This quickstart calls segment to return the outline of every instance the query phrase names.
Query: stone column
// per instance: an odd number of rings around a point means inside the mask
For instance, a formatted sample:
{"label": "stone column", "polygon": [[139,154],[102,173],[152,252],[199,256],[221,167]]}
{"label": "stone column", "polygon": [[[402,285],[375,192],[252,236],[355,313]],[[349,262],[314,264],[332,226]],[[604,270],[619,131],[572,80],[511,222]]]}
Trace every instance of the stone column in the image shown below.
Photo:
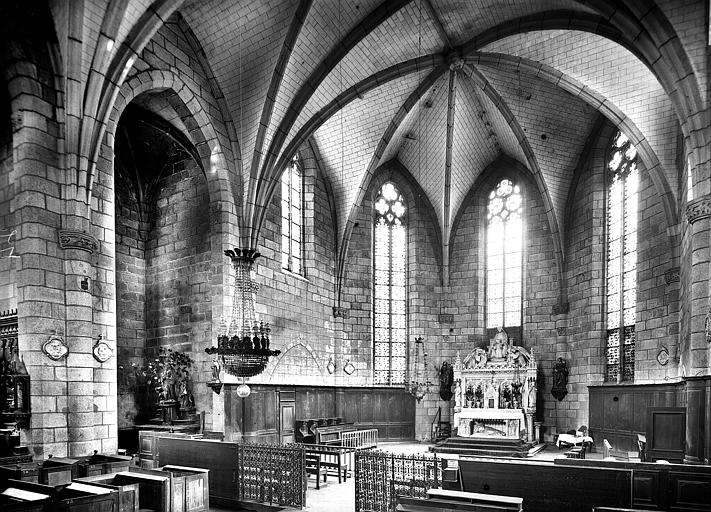
{"label": "stone column", "polygon": [[[92,347],[99,333],[95,332],[93,317],[92,284],[94,280],[94,269],[90,257],[99,248],[96,239],[84,231],[76,229],[60,229],[59,234],[60,247],[64,250],[64,264],[66,307],[66,340],[69,350],[66,360],[68,451],[70,457],[89,455],[95,450],[102,450],[101,444],[97,444],[95,428],[104,425],[99,413],[94,413],[94,369],[95,363],[92,353]],[[99,432],[99,438],[108,437],[108,432],[104,436]]]}
{"label": "stone column", "polygon": [[687,204],[686,212],[691,238],[691,248],[690,295],[688,299],[691,318],[691,328],[687,375],[704,375],[709,373],[709,348],[711,340],[711,310],[709,290],[709,283],[711,256],[711,194],[707,194]]}

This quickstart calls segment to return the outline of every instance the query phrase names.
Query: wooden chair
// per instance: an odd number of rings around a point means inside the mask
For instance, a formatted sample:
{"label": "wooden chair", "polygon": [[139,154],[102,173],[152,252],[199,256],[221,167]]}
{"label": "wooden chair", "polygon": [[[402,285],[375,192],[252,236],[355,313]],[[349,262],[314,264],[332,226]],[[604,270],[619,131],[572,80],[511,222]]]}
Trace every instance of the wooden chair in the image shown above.
{"label": "wooden chair", "polygon": [[307,475],[315,475],[316,479],[316,489],[320,489],[320,482],[321,474],[323,477],[323,482],[326,483],[327,473],[327,468],[321,466],[321,458],[319,454],[315,454],[305,453],[305,467]]}

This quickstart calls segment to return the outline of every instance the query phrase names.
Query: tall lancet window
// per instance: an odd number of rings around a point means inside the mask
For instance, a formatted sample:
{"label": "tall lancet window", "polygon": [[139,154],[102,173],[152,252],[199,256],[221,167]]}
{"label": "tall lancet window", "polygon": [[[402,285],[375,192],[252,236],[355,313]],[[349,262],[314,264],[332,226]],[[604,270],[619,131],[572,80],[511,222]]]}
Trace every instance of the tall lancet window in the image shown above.
{"label": "tall lancet window", "polygon": [[406,206],[402,196],[396,186],[391,182],[387,182],[381,187],[375,201],[374,224],[374,377],[374,384],[404,384],[407,358],[406,350],[407,344],[406,300],[407,296],[407,245]]}
{"label": "tall lancet window", "polygon": [[282,267],[296,274],[302,274],[302,241],[303,219],[303,182],[298,155],[296,155],[282,175],[281,180],[282,246]]}
{"label": "tall lancet window", "polygon": [[487,231],[486,322],[488,333],[492,334],[497,327],[504,327],[510,335],[515,333],[520,340],[520,328],[522,324],[523,240],[522,199],[520,187],[508,179],[502,179],[489,196],[487,219]]}
{"label": "tall lancet window", "polygon": [[638,188],[637,152],[635,147],[623,133],[619,132],[614,139],[607,164],[609,185],[607,203],[607,309],[606,381],[634,380],[636,301],[637,226],[638,206],[637,192]]}

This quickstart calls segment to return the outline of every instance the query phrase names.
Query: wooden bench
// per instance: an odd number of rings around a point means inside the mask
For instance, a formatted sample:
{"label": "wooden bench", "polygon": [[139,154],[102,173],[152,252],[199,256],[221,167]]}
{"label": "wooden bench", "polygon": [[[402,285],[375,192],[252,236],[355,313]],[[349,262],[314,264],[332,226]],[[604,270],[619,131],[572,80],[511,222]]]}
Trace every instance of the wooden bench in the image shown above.
{"label": "wooden bench", "polygon": [[322,467],[322,463],[320,455],[307,453],[305,455],[305,467],[307,476],[312,474],[316,476],[316,489],[320,489],[320,480],[322,474],[323,476],[323,480],[325,484],[327,476],[327,469],[324,467]]}
{"label": "wooden bench", "polygon": [[487,512],[521,512],[523,499],[515,497],[436,489],[429,489],[427,498],[419,498],[399,496],[396,511],[401,512],[433,512],[437,511]]}
{"label": "wooden bench", "polygon": [[489,506],[493,505],[497,507],[496,510],[503,510],[522,511],[522,507],[523,499],[519,497],[508,496],[487,494],[433,488],[427,491],[428,498],[435,499],[441,499]]}
{"label": "wooden bench", "polygon": [[349,471],[352,466],[351,460],[356,449],[354,448],[330,445],[303,445],[307,456],[318,456],[320,460],[320,466],[328,472],[335,472],[339,484],[347,480]]}

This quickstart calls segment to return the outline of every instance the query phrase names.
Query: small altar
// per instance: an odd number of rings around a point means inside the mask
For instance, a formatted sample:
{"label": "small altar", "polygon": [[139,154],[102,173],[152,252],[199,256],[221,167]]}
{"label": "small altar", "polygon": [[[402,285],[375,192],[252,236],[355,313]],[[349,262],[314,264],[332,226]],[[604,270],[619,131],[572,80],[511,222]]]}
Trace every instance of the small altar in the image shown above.
{"label": "small altar", "polygon": [[537,365],[534,355],[521,346],[514,345],[504,330],[500,328],[490,343],[488,349],[476,348],[462,360],[458,353],[454,366],[455,401],[453,426],[458,437],[490,439],[494,438],[514,440],[519,439],[531,442],[537,441],[534,429],[534,418],[536,411],[537,379]]}

